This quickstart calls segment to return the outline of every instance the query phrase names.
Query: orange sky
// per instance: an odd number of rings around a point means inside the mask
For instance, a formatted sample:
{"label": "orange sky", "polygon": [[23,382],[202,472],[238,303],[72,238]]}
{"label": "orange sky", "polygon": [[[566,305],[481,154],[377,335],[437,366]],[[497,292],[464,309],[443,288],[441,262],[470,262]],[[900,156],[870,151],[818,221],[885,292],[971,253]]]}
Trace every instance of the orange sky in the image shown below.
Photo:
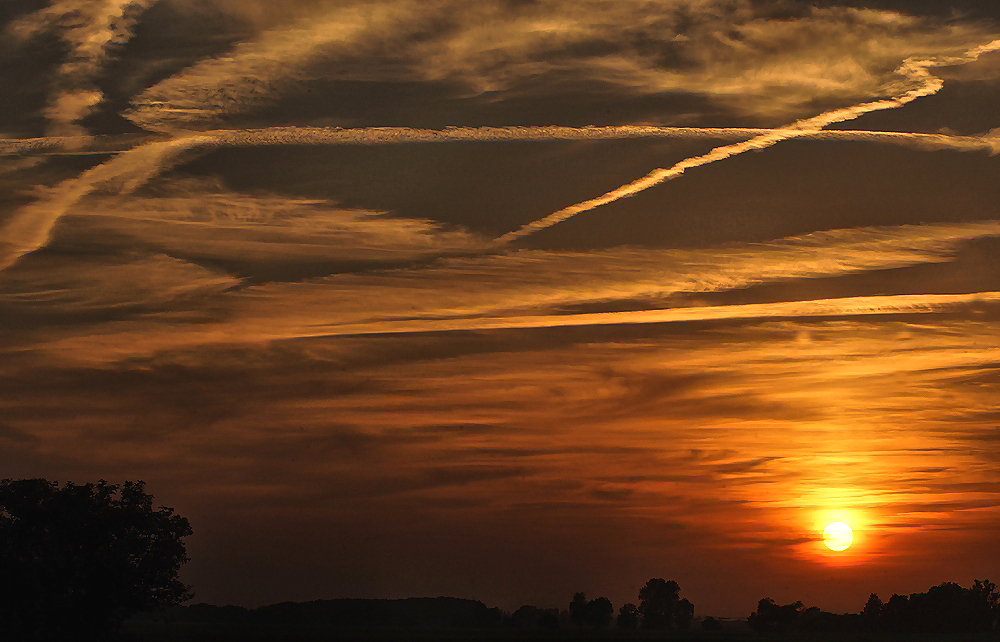
{"label": "orange sky", "polygon": [[[0,464],[4,476],[83,481],[145,479],[150,492],[193,522],[185,576],[202,602],[254,605],[285,600],[454,594],[512,610],[525,603],[565,607],[576,591],[632,603],[648,577],[675,579],[700,614],[746,616],[761,597],[858,612],[869,594],[922,592],[935,583],[1000,577],[1000,369],[1000,165],[994,105],[1000,97],[999,15],[991,3],[955,3],[959,17],[898,3],[825,2],[793,10],[770,3],[669,0],[618,3],[298,2],[276,16],[270,2],[14,3],[4,11],[0,47],[14,99],[0,130]],[[852,525],[855,543],[839,554],[822,545],[822,529],[835,520]]]}

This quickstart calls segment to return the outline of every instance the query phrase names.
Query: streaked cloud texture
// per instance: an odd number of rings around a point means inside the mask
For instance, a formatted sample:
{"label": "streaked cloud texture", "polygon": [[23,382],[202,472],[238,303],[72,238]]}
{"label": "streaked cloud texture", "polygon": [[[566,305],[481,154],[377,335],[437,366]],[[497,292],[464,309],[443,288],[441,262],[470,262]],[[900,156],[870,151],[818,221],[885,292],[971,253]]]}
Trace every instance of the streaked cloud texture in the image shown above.
{"label": "streaked cloud texture", "polygon": [[[248,604],[339,597],[463,596],[512,610],[525,603],[563,607],[577,590],[630,602],[648,577],[675,578],[701,614],[746,615],[762,596],[857,612],[870,592],[907,594],[937,583],[998,576],[1000,522],[1000,228],[996,102],[1000,97],[1000,17],[991,3],[955,2],[955,13],[890,2],[488,2],[295,2],[279,10],[272,2],[18,2],[0,10],[0,54],[11,99],[0,128],[0,462],[7,476],[79,481],[139,479],[194,525],[186,576],[201,601]],[[857,543],[838,555],[821,546],[822,529],[831,520],[852,523]]]}

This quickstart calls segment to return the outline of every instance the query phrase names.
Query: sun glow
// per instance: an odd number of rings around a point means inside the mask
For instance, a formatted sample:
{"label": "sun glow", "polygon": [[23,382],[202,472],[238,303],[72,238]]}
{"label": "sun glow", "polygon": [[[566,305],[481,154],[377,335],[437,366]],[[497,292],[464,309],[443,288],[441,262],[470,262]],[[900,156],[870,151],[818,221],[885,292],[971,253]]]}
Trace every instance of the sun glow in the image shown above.
{"label": "sun glow", "polygon": [[824,533],[824,543],[831,551],[843,551],[850,547],[853,542],[853,531],[849,525],[843,522],[835,522],[826,526]]}

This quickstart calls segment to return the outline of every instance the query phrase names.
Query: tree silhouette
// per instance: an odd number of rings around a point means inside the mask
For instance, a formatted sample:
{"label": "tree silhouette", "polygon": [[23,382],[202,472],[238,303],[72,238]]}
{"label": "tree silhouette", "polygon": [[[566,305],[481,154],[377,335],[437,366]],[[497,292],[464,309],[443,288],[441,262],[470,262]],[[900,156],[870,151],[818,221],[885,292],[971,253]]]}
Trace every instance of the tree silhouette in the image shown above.
{"label": "tree silhouette", "polygon": [[638,627],[639,619],[640,614],[635,604],[629,603],[625,603],[619,610],[616,622],[617,626],[622,629],[633,630]]}
{"label": "tree silhouette", "polygon": [[611,622],[614,616],[614,610],[611,601],[606,597],[599,597],[588,603],[587,608],[590,624],[599,630],[608,626]]}
{"label": "tree silhouette", "polygon": [[587,602],[585,592],[579,592],[574,594],[573,599],[569,606],[570,618],[573,624],[582,627],[588,623]]}
{"label": "tree silhouette", "polygon": [[678,629],[683,630],[689,629],[694,616],[694,604],[685,598],[682,598],[677,602],[674,617]]}
{"label": "tree silhouette", "polygon": [[871,629],[880,627],[879,626],[883,608],[883,603],[876,593],[871,593],[861,613],[862,620],[865,627]]}
{"label": "tree silhouette", "polygon": [[579,627],[592,626],[597,629],[602,629],[609,625],[614,616],[613,605],[607,597],[600,597],[587,602],[585,592],[579,592],[574,594],[573,600],[569,606],[570,620]]}
{"label": "tree silhouette", "polygon": [[0,617],[5,635],[11,640],[94,640],[106,638],[130,615],[164,605],[179,603],[191,597],[190,589],[177,579],[180,565],[188,560],[182,538],[192,533],[188,521],[164,506],[153,510],[152,497],[144,492],[144,481],[112,485],[103,480],[95,484],[59,486],[44,479],[4,480],[0,482]]}
{"label": "tree silhouette", "polygon": [[713,632],[721,631],[723,627],[720,621],[715,618],[711,616],[707,616],[702,620],[701,627],[703,630]]}
{"label": "tree silhouette", "polygon": [[772,598],[764,598],[759,601],[757,610],[748,617],[748,624],[757,632],[787,631],[795,627],[803,608],[802,602],[798,601],[785,605],[777,605]]}
{"label": "tree silhouette", "polygon": [[678,608],[680,586],[674,581],[668,581],[661,578],[652,578],[640,589],[638,610],[642,616],[642,628],[656,629],[673,628]]}

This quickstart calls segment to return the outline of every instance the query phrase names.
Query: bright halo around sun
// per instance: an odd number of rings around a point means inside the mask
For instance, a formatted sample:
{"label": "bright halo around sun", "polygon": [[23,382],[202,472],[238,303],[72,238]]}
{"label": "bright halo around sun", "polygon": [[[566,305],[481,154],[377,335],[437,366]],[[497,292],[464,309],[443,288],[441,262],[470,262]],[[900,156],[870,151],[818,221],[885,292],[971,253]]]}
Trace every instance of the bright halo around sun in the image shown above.
{"label": "bright halo around sun", "polygon": [[831,551],[843,551],[850,547],[853,542],[853,532],[850,526],[843,522],[834,522],[825,527],[824,534],[824,543]]}

